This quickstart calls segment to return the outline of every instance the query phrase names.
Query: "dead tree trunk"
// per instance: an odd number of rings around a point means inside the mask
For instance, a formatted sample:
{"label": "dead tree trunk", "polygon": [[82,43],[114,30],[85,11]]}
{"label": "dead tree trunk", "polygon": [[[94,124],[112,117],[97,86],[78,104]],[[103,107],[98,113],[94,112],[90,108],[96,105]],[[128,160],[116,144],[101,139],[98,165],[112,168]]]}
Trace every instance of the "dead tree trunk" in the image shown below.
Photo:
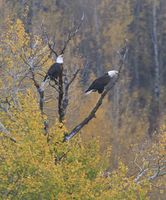
{"label": "dead tree trunk", "polygon": [[59,78],[59,91],[58,106],[59,119],[59,123],[60,121],[62,123],[64,119],[65,113],[64,115],[63,102],[63,98],[64,94],[63,87],[63,67],[60,75]]}
{"label": "dead tree trunk", "polygon": [[[68,93],[69,87],[76,77],[79,71],[78,69],[74,75],[73,73],[73,77],[68,84],[68,78],[66,77],[64,77],[64,70],[62,65],[62,69],[61,72],[59,76],[58,89],[59,94],[58,99],[58,108],[59,122],[62,123],[63,123],[65,117],[66,111],[68,104]],[[64,54],[67,47],[70,41],[75,37],[79,30],[83,22],[84,18],[84,12],[83,14],[79,23],[79,24],[74,27],[69,32],[67,38],[64,43],[63,47],[60,52],[59,54],[54,50],[54,44],[52,48],[52,46],[49,40],[47,33],[44,31],[43,31],[45,36],[46,36],[47,41],[48,45],[52,54],[53,52],[57,58],[58,55],[63,55]]]}

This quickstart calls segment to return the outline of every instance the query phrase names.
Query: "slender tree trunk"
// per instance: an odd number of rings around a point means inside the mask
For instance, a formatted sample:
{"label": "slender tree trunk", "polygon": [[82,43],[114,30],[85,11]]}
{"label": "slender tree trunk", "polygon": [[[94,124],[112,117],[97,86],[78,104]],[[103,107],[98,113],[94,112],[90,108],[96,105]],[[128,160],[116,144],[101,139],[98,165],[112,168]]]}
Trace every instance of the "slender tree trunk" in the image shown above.
{"label": "slender tree trunk", "polygon": [[158,27],[157,10],[157,6],[155,2],[153,3],[152,16],[152,21],[153,19],[152,28],[152,40],[154,52],[154,73],[155,71],[154,79],[154,85],[152,99],[150,109],[151,107],[151,110],[149,114],[149,123],[150,123],[148,132],[151,137],[153,133],[158,130],[159,122],[159,110],[160,92],[160,68],[159,57],[158,40]]}
{"label": "slender tree trunk", "polygon": [[103,66],[100,64],[102,63],[101,60],[101,52],[100,54],[101,43],[100,32],[99,21],[97,8],[98,4],[98,0],[94,0],[94,22],[95,30],[96,40],[97,50],[96,55],[97,53],[96,57],[96,61],[95,65],[96,63],[97,72],[97,76],[100,76],[103,72]]}
{"label": "slender tree trunk", "polygon": [[154,51],[155,67],[155,81],[154,85],[155,89],[154,87],[155,101],[159,104],[160,88],[160,69],[158,47],[158,40],[157,31],[158,33],[157,27],[158,23],[157,25],[157,8],[154,2],[153,9],[153,36],[152,38]]}
{"label": "slender tree trunk", "polygon": [[140,4],[141,4],[140,0],[137,0],[135,7],[135,28],[136,32],[135,36],[136,35],[135,39],[136,39],[134,47],[136,51],[135,50],[134,61],[134,66],[135,80],[135,84],[138,88],[140,84],[139,75],[139,67],[138,69],[139,61],[139,54],[138,50],[140,49],[139,44],[138,37],[139,29],[140,19],[139,21],[140,15]]}
{"label": "slender tree trunk", "polygon": [[133,16],[132,29],[133,29],[131,32],[134,37],[132,39],[131,46],[129,54],[129,65],[131,66],[132,76],[132,85],[130,85],[131,88],[135,87],[139,88],[141,84],[140,77],[140,71],[139,66],[143,65],[142,64],[140,58],[141,51],[140,40],[140,32],[141,34],[140,24],[142,23],[140,19],[141,13],[141,0],[135,0],[132,6],[133,6]]}

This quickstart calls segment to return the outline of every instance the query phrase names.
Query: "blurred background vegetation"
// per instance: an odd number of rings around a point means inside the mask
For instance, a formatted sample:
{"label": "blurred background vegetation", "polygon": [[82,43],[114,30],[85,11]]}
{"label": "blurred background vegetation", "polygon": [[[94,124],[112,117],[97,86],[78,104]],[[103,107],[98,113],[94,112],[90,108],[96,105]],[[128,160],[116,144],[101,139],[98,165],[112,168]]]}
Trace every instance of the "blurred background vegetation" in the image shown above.
{"label": "blurred background vegetation", "polygon": [[[95,104],[98,94],[92,94],[85,97],[84,92],[94,78],[100,76],[107,71],[113,69],[118,69],[118,62],[117,51],[123,47],[125,39],[128,39],[129,51],[118,83],[105,99],[95,118],[81,132],[81,140],[85,143],[99,137],[100,153],[104,155],[104,151],[111,146],[111,155],[107,169],[117,169],[119,160],[123,162],[129,169],[127,176],[133,176],[137,177],[139,171],[148,169],[143,176],[153,177],[153,166],[158,167],[165,167],[165,144],[166,80],[166,59],[165,55],[166,49],[166,4],[165,0],[62,0],[0,0],[0,26],[1,30],[0,37],[1,42],[0,47],[0,78],[1,120],[9,130],[13,130],[3,113],[10,113],[10,106],[3,102],[7,100],[12,100],[16,106],[19,100],[18,96],[19,92],[24,93],[26,89],[30,89],[35,92],[35,88],[29,79],[21,80],[27,72],[27,63],[24,61],[34,55],[35,59],[35,68],[36,78],[40,84],[47,70],[54,61],[54,55],[50,56],[49,50],[43,36],[42,25],[51,39],[56,41],[55,46],[57,50],[60,49],[66,39],[68,33],[74,25],[78,23],[84,12],[85,18],[81,28],[77,36],[71,41],[66,50],[64,57],[64,68],[71,77],[76,68],[80,67],[81,71],[71,88],[69,94],[70,101],[66,116],[65,123],[67,130],[71,129],[83,119]],[[56,91],[49,86],[46,91],[44,111],[52,127],[57,121],[57,106],[56,102],[57,96]],[[163,175],[154,177],[151,192],[147,195],[152,199],[164,199],[165,179],[163,171]],[[123,199],[122,196],[114,199]],[[62,194],[61,199],[65,199]],[[104,199],[108,199],[109,194]],[[129,197],[124,197],[124,199],[129,199]],[[17,138],[17,134],[13,135]]]}

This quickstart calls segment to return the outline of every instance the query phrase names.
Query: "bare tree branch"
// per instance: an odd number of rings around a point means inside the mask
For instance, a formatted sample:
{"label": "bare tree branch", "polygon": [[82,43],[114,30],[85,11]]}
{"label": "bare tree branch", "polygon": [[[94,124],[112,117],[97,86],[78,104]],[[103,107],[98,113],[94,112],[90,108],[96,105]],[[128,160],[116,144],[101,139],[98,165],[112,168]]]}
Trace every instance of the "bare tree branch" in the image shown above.
{"label": "bare tree branch", "polygon": [[0,122],[0,132],[4,134],[4,136],[10,139],[11,141],[16,143],[16,140],[12,137],[10,132],[6,129],[4,125]]}
{"label": "bare tree branch", "polygon": [[56,84],[51,84],[51,81],[49,81],[49,85],[52,87],[59,93],[59,90],[56,86]]}
{"label": "bare tree branch", "polygon": [[150,181],[160,176],[162,176],[166,174],[166,171],[162,171],[166,169],[166,165],[162,166],[163,162],[162,164],[162,159],[165,157],[163,156],[159,158],[158,157],[157,163],[156,170],[155,168],[155,173],[147,179],[150,180]]}
{"label": "bare tree branch", "polygon": [[25,58],[21,55],[20,56],[20,57],[23,61],[29,68],[29,70],[21,80],[21,81],[25,79],[23,78],[26,78],[27,74],[31,73],[29,74],[31,74],[31,78],[29,78],[33,81],[34,85],[36,88],[39,95],[39,107],[42,114],[43,114],[43,109],[44,105],[43,107],[44,101],[44,91],[42,91],[40,90],[40,86],[35,77],[34,68],[33,58],[30,59],[30,61]]}
{"label": "bare tree branch", "polygon": [[39,95],[39,106],[41,113],[42,114],[43,114],[44,100],[44,91],[42,91],[40,90],[40,86],[35,77],[35,73],[34,71],[36,64],[35,65],[35,60],[36,60],[34,56],[36,55],[31,56],[28,58],[27,58],[25,53],[23,49],[22,49],[24,54],[22,55],[20,55],[20,57],[23,61],[29,68],[28,70],[20,81],[19,84],[21,84],[21,83],[27,76],[29,74],[31,75],[30,79],[33,81],[34,85],[36,88]]}
{"label": "bare tree branch", "polygon": [[68,92],[71,85],[76,78],[80,70],[81,69],[77,69],[75,73],[73,75],[70,81],[68,83],[68,79],[67,76],[65,76],[64,81],[64,97],[62,105],[63,105],[64,112],[66,115],[66,111],[69,101]]}
{"label": "bare tree branch", "polygon": [[55,42],[53,42],[53,46],[52,46],[48,35],[47,32],[46,32],[43,24],[41,24],[41,29],[44,36],[46,38],[47,44],[50,50],[51,54],[54,53],[56,57],[58,57],[58,53],[54,50],[55,46]]}
{"label": "bare tree branch", "polygon": [[148,156],[143,156],[141,152],[140,159],[141,157],[141,161],[142,165],[138,164],[137,160],[138,156],[134,159],[134,163],[139,169],[139,171],[135,179],[134,178],[135,183],[140,183],[142,178],[142,180],[147,179],[148,181],[152,181],[157,178],[161,176],[162,176],[166,175],[166,166],[165,155],[154,155],[148,154]]}
{"label": "bare tree branch", "polygon": [[[65,50],[66,49],[68,44],[73,37],[75,37],[75,36],[79,30],[84,20],[84,12],[81,18],[80,23],[70,31],[69,31],[67,39],[64,43],[64,45],[59,55],[62,54],[64,54]],[[47,44],[52,54],[53,52],[55,56],[58,57],[58,53],[55,50],[55,40],[53,43],[53,45],[52,45],[48,35],[47,32],[46,32],[43,24],[41,24],[41,29],[44,36],[46,38]]]}
{"label": "bare tree branch", "polygon": [[75,80],[77,76],[80,71],[80,69],[77,69],[75,73],[73,75],[71,79],[66,87],[67,91],[74,80]]}
{"label": "bare tree branch", "polygon": [[52,46],[48,41],[48,46],[51,52],[55,54],[56,57],[58,57],[58,55],[56,51],[54,50],[54,46],[55,46],[54,44],[52,48]]}
{"label": "bare tree branch", "polygon": [[37,81],[35,77],[34,71],[31,69],[30,70],[32,76],[31,79],[33,80],[34,84],[34,85],[36,88],[39,95],[39,106],[42,114],[43,114],[44,102],[44,91],[40,90],[40,86]]}
{"label": "bare tree branch", "polygon": [[64,44],[64,46],[61,51],[60,54],[64,54],[66,48],[68,44],[73,37],[75,37],[75,36],[79,30],[82,25],[82,24],[84,20],[84,12],[81,18],[80,22],[77,26],[73,28],[73,31],[70,31],[68,35],[67,39]]}
{"label": "bare tree branch", "polygon": [[137,176],[134,180],[135,183],[139,183],[138,182],[141,178],[142,177],[145,175],[148,170],[148,168],[141,170]]}
{"label": "bare tree branch", "polygon": [[119,74],[116,80],[108,87],[106,89],[101,95],[98,101],[95,106],[91,111],[87,117],[79,124],[68,134],[64,136],[64,141],[68,141],[73,137],[86,125],[94,118],[95,118],[96,113],[102,104],[103,101],[108,92],[113,88],[118,81],[120,76],[120,74],[122,67],[123,67],[127,52],[128,52],[128,48],[126,43],[125,45],[125,50],[123,54],[124,55],[120,55],[119,72]]}

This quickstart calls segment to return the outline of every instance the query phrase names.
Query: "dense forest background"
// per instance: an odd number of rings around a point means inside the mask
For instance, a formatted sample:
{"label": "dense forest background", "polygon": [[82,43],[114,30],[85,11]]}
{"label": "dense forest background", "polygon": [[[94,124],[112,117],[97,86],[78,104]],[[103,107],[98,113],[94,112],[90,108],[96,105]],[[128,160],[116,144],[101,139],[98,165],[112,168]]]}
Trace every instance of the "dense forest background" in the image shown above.
{"label": "dense forest background", "polygon": [[[88,96],[84,95],[84,92],[90,84],[94,78],[100,76],[107,71],[113,69],[118,69],[118,58],[117,53],[124,45],[124,41],[127,40],[129,49],[121,75],[120,79],[114,88],[105,99],[95,118],[81,131],[81,138],[85,143],[95,138],[99,138],[100,148],[100,152],[104,152],[109,146],[113,147],[109,164],[109,168],[117,168],[119,159],[132,170],[128,173],[132,175],[136,173],[138,166],[133,164],[137,155],[141,164],[145,161],[140,160],[143,152],[144,156],[151,147],[159,141],[158,137],[162,131],[165,122],[166,104],[166,59],[165,55],[166,47],[166,0],[62,0],[0,0],[0,13],[1,43],[0,52],[2,52],[0,67],[0,74],[3,75],[0,83],[6,87],[1,86],[1,112],[3,112],[4,107],[4,99],[9,96],[15,99],[15,95],[26,88],[33,88],[29,82],[25,80],[19,90],[17,86],[22,77],[22,73],[18,68],[20,65],[22,70],[26,68],[26,63],[22,63],[21,59],[16,56],[10,55],[8,45],[15,36],[9,36],[14,28],[9,26],[13,23],[19,26],[18,18],[24,24],[25,32],[22,39],[26,38],[28,33],[30,40],[29,45],[32,49],[35,41],[34,34],[43,38],[42,26],[50,39],[55,42],[55,46],[58,51],[63,45],[69,31],[78,23],[84,12],[84,21],[77,35],[72,40],[65,51],[64,60],[64,66],[66,71],[71,77],[77,68],[81,68],[79,75],[73,84],[69,92],[70,103],[66,115],[66,126],[69,130],[83,119],[95,104],[96,100],[100,96],[95,93]],[[44,111],[48,118],[49,124],[54,124],[57,120],[57,106],[55,102],[56,97],[54,88],[48,87],[45,93],[45,102]],[[151,199],[164,199],[163,190],[163,178],[162,176],[161,189],[155,188],[151,195]],[[44,75],[54,59],[55,59],[53,54],[50,61],[44,63],[40,72]],[[14,43],[16,46],[16,53],[19,47],[19,40],[16,39]],[[43,42],[39,40],[38,52],[45,41],[44,38]],[[42,81],[42,76],[37,76],[39,83]],[[11,85],[6,82],[11,80]],[[46,55],[50,53],[48,48]],[[42,60],[39,56],[37,59]],[[12,63],[8,59],[12,59]]]}

